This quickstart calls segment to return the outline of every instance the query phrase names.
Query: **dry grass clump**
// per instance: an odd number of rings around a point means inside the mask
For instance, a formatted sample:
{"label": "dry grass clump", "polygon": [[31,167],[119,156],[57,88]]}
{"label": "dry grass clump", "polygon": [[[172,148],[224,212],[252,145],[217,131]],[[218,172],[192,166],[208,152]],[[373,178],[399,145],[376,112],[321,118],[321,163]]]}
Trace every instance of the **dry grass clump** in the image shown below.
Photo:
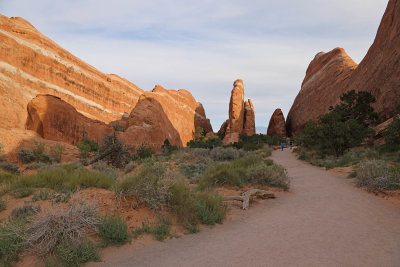
{"label": "dry grass clump", "polygon": [[38,255],[45,255],[50,252],[54,251],[57,246],[61,244],[74,244],[85,238],[88,231],[97,232],[97,225],[99,221],[96,215],[97,211],[97,207],[94,205],[89,205],[85,204],[77,205],[76,203],[67,209],[60,212],[49,212],[47,215],[37,216],[27,230],[26,242],[31,252]]}

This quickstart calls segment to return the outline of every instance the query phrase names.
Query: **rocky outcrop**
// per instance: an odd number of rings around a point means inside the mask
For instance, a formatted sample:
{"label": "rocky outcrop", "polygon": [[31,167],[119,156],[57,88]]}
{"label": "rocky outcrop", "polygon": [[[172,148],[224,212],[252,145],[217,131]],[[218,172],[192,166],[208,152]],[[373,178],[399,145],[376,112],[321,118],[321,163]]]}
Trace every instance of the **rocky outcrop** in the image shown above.
{"label": "rocky outcrop", "polygon": [[385,144],[385,142],[383,134],[388,128],[389,126],[393,121],[395,117],[400,118],[400,115],[395,115],[395,116],[381,123],[373,128],[375,134],[374,136],[374,140],[373,144],[376,146],[380,146],[384,144]]}
{"label": "rocky outcrop", "polygon": [[268,127],[267,134],[269,136],[277,136],[286,137],[286,134],[285,119],[281,109],[277,108],[279,109],[276,109],[271,117]]}
{"label": "rocky outcrop", "polygon": [[101,72],[73,55],[36,30],[30,23],[21,18],[9,18],[0,14],[0,128],[24,128],[27,115],[27,106],[29,101],[39,94],[50,94],[60,98],[74,107],[81,113],[90,118],[100,120],[106,123],[119,119],[124,112],[129,113],[136,104],[143,91],[132,83],[113,74],[109,75]]}
{"label": "rocky outcrop", "polygon": [[254,107],[252,102],[249,98],[248,100],[244,102],[244,122],[243,131],[242,133],[248,136],[250,136],[256,134],[255,123],[255,116]]}
{"label": "rocky outcrop", "polygon": [[222,138],[224,138],[226,134],[226,130],[229,120],[227,120],[223,122],[220,127],[219,131],[217,133],[218,136],[222,136]]}
{"label": "rocky outcrop", "polygon": [[347,55],[344,49],[340,48],[336,48],[328,53],[321,52],[316,55],[308,67],[301,89],[294,102],[288,114],[287,121],[287,130],[289,134],[301,130],[307,121],[315,119],[320,115],[329,111],[329,106],[338,104],[340,95],[347,90],[340,88],[339,84],[348,79],[358,65]]}
{"label": "rocky outcrop", "polygon": [[58,97],[50,95],[39,95],[31,100],[27,106],[28,116],[26,123],[26,128],[35,132],[45,139],[63,142],[76,145],[78,143],[85,137],[89,138],[99,143],[101,143],[105,134],[111,135],[114,131],[113,128],[100,121],[91,119],[86,117],[77,111],[73,106],[62,100]]}
{"label": "rocky outcrop", "polygon": [[244,89],[243,82],[240,78],[233,83],[234,88],[232,89],[229,107],[229,118],[227,122],[224,140],[222,141],[226,144],[238,142],[240,134],[252,135],[255,134],[255,118],[254,107],[250,99],[244,103]]}
{"label": "rocky outcrop", "polygon": [[311,63],[308,69],[300,91],[295,100],[287,118],[287,129],[289,134],[301,130],[305,123],[311,119],[315,119],[320,115],[328,111],[329,106],[337,104],[341,94],[350,90],[363,91],[367,91],[376,97],[376,103],[372,105],[382,118],[385,119],[392,117],[395,113],[395,108],[400,102],[400,0],[390,0],[380,25],[375,39],[367,54],[358,66],[345,53],[343,49],[337,48],[328,53],[319,53]]}
{"label": "rocky outcrop", "polygon": [[196,127],[202,127],[206,133],[212,132],[212,128],[210,122],[206,117],[204,109],[201,103],[195,101],[194,97],[186,90],[167,90],[158,85],[150,92],[145,92],[140,98],[137,104],[131,113],[128,120],[124,138],[127,141],[133,139],[137,143],[146,143],[154,149],[158,149],[163,144],[164,140],[168,138],[172,145],[182,146],[186,146],[187,142],[193,139],[193,134],[195,131]]}
{"label": "rocky outcrop", "polygon": [[119,138],[126,144],[132,147],[136,147],[144,143],[156,151],[160,151],[165,139],[169,139],[172,145],[183,146],[193,138],[193,133],[198,126],[202,127],[206,132],[212,132],[212,128],[210,122],[206,117],[203,107],[199,102],[196,102],[192,95],[186,90],[167,90],[157,85],[152,92],[145,92],[140,98],[137,104],[128,117],[113,122],[108,125],[100,121],[91,119],[86,117],[77,111],[74,107],[57,97],[49,95],[39,95],[28,103],[28,118],[26,124],[26,128],[36,132],[43,138],[56,141],[60,141],[72,144],[76,144],[86,137],[101,143],[105,135],[110,135],[114,133],[113,126],[118,125],[122,131],[115,131]]}

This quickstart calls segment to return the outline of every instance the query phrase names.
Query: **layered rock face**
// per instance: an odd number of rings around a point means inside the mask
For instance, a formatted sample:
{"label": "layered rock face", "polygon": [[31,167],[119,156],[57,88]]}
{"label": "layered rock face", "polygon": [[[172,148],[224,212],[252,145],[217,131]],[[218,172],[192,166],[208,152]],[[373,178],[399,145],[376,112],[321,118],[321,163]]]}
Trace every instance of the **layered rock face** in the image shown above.
{"label": "layered rock face", "polygon": [[204,129],[206,133],[212,132],[212,128],[210,122],[206,117],[204,109],[201,103],[195,101],[194,97],[186,90],[167,90],[158,85],[150,92],[145,92],[140,98],[137,104],[130,114],[127,123],[125,134],[123,138],[126,142],[132,143],[134,139],[137,144],[146,143],[151,147],[155,149],[159,149],[167,137],[172,145],[185,146],[187,142],[193,139],[193,134],[196,128],[200,126]]}
{"label": "layered rock face", "polygon": [[36,131],[41,137],[45,139],[64,142],[76,145],[78,143],[85,137],[89,138],[99,143],[101,143],[105,134],[110,135],[114,132],[113,128],[100,121],[91,119],[86,117],[77,111],[73,106],[62,100],[58,97],[50,95],[39,95],[31,100],[27,106],[28,116],[26,123],[26,129]]}
{"label": "layered rock face", "polygon": [[255,118],[254,107],[250,99],[244,103],[244,89],[243,82],[240,78],[233,83],[234,88],[232,89],[229,107],[229,118],[227,122],[224,140],[222,141],[226,144],[238,142],[240,134],[252,135],[255,134]]}
{"label": "layered rock face", "polygon": [[286,135],[285,119],[281,109],[277,108],[272,115],[268,126],[267,135],[270,136],[278,136],[285,137]]}
{"label": "layered rock face", "polygon": [[39,94],[48,94],[55,95],[73,106],[81,113],[90,118],[100,120],[107,123],[119,119],[124,112],[129,113],[136,104],[143,91],[132,83],[115,75],[108,75],[101,72],[74,56],[40,33],[28,22],[21,18],[10,18],[0,15],[0,111],[0,127],[7,128],[24,128],[27,115],[26,109],[29,101]]}
{"label": "layered rock face", "polygon": [[339,86],[342,82],[349,78],[354,71],[357,65],[347,54],[343,48],[336,48],[328,53],[321,52],[317,54],[307,69],[306,76],[302,84],[301,90],[297,96],[288,114],[287,121],[287,130],[289,134],[301,130],[307,121],[315,119],[320,115],[329,112],[329,106],[338,104],[340,95],[347,90]]}
{"label": "layered rock face", "polygon": [[377,100],[373,106],[382,118],[386,119],[392,117],[395,113],[395,108],[400,102],[400,0],[390,0],[380,25],[375,39],[367,54],[358,66],[345,54],[344,50],[337,48],[328,53],[319,53],[309,65],[302,87],[294,102],[292,107],[289,112],[287,119],[287,129],[289,134],[301,130],[306,122],[311,119],[316,119],[318,116],[327,112],[329,107],[338,103],[340,95],[350,90],[363,91],[369,91]]}
{"label": "layered rock face", "polygon": [[[185,90],[167,90],[158,85],[152,92],[146,92],[140,97],[139,101],[129,116],[121,121],[125,121],[125,128],[122,123],[118,123],[126,132],[116,131],[119,138],[127,145],[133,147],[137,147],[143,143],[146,144],[156,151],[160,151],[165,139],[169,139],[172,145],[185,146],[188,141],[192,140],[195,128],[199,126],[204,128],[206,132],[212,132],[212,128],[209,120],[205,117],[205,113],[201,104],[197,102],[189,92]],[[112,135],[114,132],[114,128],[100,121],[91,119],[86,117],[77,111],[74,107],[57,97],[49,95],[39,95],[28,103],[28,118],[26,124],[26,129],[35,131],[43,138],[56,141],[60,141],[77,145],[85,136],[101,144],[105,135]]]}

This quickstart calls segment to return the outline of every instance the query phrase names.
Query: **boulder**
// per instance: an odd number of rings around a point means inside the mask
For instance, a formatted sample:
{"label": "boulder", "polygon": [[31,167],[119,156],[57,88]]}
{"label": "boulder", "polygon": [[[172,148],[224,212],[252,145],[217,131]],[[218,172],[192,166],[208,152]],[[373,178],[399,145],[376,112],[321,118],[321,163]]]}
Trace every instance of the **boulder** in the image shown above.
{"label": "boulder", "polygon": [[271,117],[268,127],[267,134],[269,136],[277,136],[286,137],[286,134],[285,119],[281,109],[277,108],[279,109],[276,109]]}

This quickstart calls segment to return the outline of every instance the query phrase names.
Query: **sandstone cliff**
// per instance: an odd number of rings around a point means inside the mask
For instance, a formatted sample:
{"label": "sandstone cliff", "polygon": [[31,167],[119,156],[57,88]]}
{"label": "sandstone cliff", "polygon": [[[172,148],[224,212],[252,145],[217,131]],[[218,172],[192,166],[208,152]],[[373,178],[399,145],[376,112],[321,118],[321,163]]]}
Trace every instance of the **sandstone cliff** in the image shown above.
{"label": "sandstone cliff", "polygon": [[277,108],[272,115],[268,126],[267,135],[270,136],[277,136],[286,137],[285,119],[281,109]]}
{"label": "sandstone cliff", "polygon": [[254,107],[250,99],[244,103],[244,89],[243,82],[240,78],[234,82],[229,105],[229,117],[226,128],[224,124],[225,132],[225,136],[223,142],[226,144],[238,142],[240,134],[252,135],[255,134],[255,118]]}
{"label": "sandstone cliff", "polygon": [[310,64],[308,69],[300,91],[295,100],[287,118],[287,129],[289,134],[301,130],[306,122],[311,119],[315,119],[320,115],[327,112],[330,105],[334,105],[338,103],[341,94],[350,90],[363,91],[371,92],[377,100],[373,106],[382,118],[386,119],[392,117],[395,113],[395,108],[400,102],[400,0],[390,0],[380,25],[375,39],[367,54],[358,66],[345,54],[344,50],[337,48],[328,53],[319,53]]}
{"label": "sandstone cliff", "polygon": [[24,128],[27,115],[26,111],[28,102],[39,94],[48,94],[55,95],[73,106],[81,113],[90,118],[100,120],[107,123],[119,119],[124,112],[129,113],[136,104],[143,91],[132,83],[115,75],[106,75],[68,52],[38,31],[28,22],[21,18],[10,18],[0,15],[0,110],[0,128]]}

